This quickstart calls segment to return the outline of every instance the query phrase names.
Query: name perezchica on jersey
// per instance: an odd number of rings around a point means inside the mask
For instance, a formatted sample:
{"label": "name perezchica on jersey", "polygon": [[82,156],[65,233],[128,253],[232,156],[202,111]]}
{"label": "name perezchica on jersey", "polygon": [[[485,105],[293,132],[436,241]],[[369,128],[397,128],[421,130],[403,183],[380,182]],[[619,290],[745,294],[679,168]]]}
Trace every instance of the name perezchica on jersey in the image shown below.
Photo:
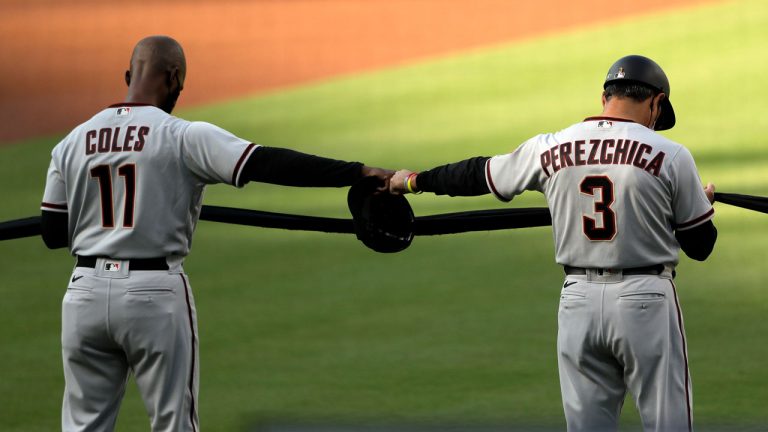
{"label": "name perezchica on jersey", "polygon": [[552,146],[549,150],[540,154],[540,161],[543,171],[548,177],[562,169],[573,166],[596,165],[631,165],[644,170],[658,177],[665,156],[664,152],[660,151],[651,157],[654,150],[652,146],[636,141],[621,139],[594,139],[590,140],[576,140]]}
{"label": "name perezchica on jersey", "polygon": [[146,137],[150,131],[149,126],[129,126],[125,128],[124,134],[121,138],[121,127],[109,128],[105,128],[89,130],[85,135],[85,154],[90,155],[96,153],[123,152],[129,151],[142,152],[146,141]]}

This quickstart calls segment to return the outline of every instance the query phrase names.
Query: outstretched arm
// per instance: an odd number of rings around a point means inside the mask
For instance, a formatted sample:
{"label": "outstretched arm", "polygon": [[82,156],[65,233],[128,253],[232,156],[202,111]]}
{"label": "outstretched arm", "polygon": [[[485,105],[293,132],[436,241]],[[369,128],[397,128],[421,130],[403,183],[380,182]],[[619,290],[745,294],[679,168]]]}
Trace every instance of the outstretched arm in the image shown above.
{"label": "outstretched arm", "polygon": [[359,162],[349,162],[321,157],[281,148],[271,147],[259,147],[251,155],[245,165],[241,178],[242,184],[251,181],[255,181],[289,186],[310,187],[338,187],[349,186],[359,179],[366,176],[376,176],[385,181],[385,190],[393,171],[366,166]]}
{"label": "outstretched arm", "polygon": [[440,166],[418,173],[407,170],[399,170],[390,181],[390,193],[397,194],[427,192],[431,192],[437,195],[464,196],[476,196],[490,193],[486,180],[485,169],[489,157],[475,157],[458,162]]}

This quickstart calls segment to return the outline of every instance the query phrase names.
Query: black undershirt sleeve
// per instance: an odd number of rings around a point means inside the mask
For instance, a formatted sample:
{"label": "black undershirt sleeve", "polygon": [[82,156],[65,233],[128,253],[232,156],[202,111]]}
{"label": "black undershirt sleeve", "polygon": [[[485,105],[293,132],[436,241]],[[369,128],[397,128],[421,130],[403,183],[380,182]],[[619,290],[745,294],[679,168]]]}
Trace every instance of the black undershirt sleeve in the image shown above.
{"label": "black undershirt sleeve", "polygon": [[46,246],[50,249],[56,249],[66,247],[68,246],[68,217],[67,213],[53,212],[43,210],[41,216],[41,236]]}
{"label": "black undershirt sleeve", "polygon": [[362,163],[336,160],[276,147],[258,147],[250,156],[243,169],[239,186],[251,181],[261,182],[289,186],[312,187],[338,187],[349,186],[362,177]]}
{"label": "black undershirt sleeve", "polygon": [[490,193],[485,176],[485,165],[489,157],[476,157],[465,160],[437,167],[419,173],[416,179],[416,184],[419,190],[433,193],[437,195],[464,196],[476,196]]}
{"label": "black undershirt sleeve", "polygon": [[709,256],[713,249],[717,238],[717,231],[711,220],[700,225],[690,229],[682,231],[676,231],[675,235],[682,249],[688,257],[698,261],[703,261]]}

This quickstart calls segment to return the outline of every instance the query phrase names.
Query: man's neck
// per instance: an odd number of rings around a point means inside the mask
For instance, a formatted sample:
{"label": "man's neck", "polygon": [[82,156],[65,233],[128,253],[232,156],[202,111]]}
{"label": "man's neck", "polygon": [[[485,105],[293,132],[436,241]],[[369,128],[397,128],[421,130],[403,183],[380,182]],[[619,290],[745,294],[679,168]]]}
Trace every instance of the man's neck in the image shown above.
{"label": "man's neck", "polygon": [[124,100],[124,102],[129,103],[133,103],[146,104],[155,106],[159,106],[158,105],[156,98],[146,94],[138,93],[134,93],[129,91]]}
{"label": "man's neck", "polygon": [[615,99],[606,102],[601,116],[617,118],[629,120],[648,127],[650,123],[650,107],[647,102],[637,102],[625,99]]}
{"label": "man's neck", "polygon": [[160,95],[161,86],[154,80],[148,79],[132,81],[128,89],[124,102],[129,103],[139,103],[152,105],[158,107],[163,101]]}

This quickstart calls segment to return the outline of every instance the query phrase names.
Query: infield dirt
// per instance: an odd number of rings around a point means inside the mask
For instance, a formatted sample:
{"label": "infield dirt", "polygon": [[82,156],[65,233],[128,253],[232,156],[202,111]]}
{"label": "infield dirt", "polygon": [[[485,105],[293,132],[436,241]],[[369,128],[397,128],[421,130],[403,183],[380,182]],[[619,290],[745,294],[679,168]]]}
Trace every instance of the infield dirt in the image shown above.
{"label": "infield dirt", "polygon": [[179,40],[187,52],[189,75],[179,106],[196,105],[325,78],[393,65],[460,50],[563,31],[577,27],[661,10],[709,2],[704,0],[647,0],[643,2],[608,0],[560,0],[533,2],[502,0],[370,0],[217,1],[211,0],[158,2],[145,0],[107,3],[93,0],[71,0],[64,2],[49,0],[5,0],[0,7],[0,115],[0,144],[29,137],[66,131],[106,105],[122,100],[125,90],[123,78],[131,49],[139,38],[152,34],[168,34]]}

